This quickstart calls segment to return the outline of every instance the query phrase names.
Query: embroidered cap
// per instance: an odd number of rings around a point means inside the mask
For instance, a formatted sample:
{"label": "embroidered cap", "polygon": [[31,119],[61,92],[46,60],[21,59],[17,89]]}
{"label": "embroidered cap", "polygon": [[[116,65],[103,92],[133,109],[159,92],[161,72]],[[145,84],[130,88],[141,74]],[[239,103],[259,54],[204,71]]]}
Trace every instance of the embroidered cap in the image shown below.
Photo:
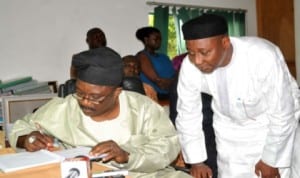
{"label": "embroidered cap", "polygon": [[123,62],[121,56],[116,52],[110,48],[106,47],[101,47],[82,52],[73,56],[73,66],[77,69],[78,73],[77,77],[81,80],[89,83],[97,85],[112,86],[120,86],[123,78]]}
{"label": "embroidered cap", "polygon": [[182,29],[185,41],[186,40],[188,40],[201,39],[216,36],[224,34],[227,34],[228,31],[227,22],[223,17],[217,15],[209,14],[204,14],[200,16],[190,20],[183,24]]}

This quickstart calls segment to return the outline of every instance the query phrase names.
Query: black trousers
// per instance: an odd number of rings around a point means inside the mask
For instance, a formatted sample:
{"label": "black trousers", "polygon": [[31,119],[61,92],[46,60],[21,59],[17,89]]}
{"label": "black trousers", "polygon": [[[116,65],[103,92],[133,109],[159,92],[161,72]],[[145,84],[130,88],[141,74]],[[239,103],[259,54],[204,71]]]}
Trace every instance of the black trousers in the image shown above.
{"label": "black trousers", "polygon": [[202,107],[203,116],[203,121],[202,126],[203,124],[203,129],[205,137],[205,141],[208,159],[205,162],[205,164],[209,166],[212,169],[213,173],[213,178],[217,178],[218,171],[217,168],[217,153],[216,148],[215,135],[213,127],[213,112],[211,108],[211,102],[212,98],[210,95],[203,93],[201,94],[202,100],[203,109]]}

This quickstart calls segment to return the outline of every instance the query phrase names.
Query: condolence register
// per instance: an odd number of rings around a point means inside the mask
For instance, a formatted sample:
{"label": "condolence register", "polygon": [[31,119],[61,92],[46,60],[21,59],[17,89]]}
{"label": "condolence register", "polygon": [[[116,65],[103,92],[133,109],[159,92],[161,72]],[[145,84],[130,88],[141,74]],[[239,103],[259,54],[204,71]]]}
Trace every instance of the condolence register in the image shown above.
{"label": "condolence register", "polygon": [[112,167],[108,167],[100,162],[94,162],[94,161],[90,164],[91,160],[99,161],[105,155],[101,155],[97,157],[92,157],[88,155],[90,148],[86,147],[73,148],[73,149],[51,152],[47,150],[42,150],[35,152],[21,152],[17,153],[11,148],[0,149],[0,167],[1,171],[0,173],[0,177],[11,178],[39,178],[43,177],[52,178],[68,177],[73,176],[80,178],[88,177],[92,172],[92,177],[105,177],[110,174],[107,171],[111,172],[110,176],[116,176],[129,178],[127,170],[119,170]]}

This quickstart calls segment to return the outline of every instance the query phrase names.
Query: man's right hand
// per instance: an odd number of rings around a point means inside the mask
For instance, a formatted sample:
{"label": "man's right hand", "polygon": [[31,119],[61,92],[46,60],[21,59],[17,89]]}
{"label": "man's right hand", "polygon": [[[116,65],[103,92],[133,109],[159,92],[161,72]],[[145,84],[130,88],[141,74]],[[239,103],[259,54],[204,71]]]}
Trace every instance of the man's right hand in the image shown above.
{"label": "man's right hand", "polygon": [[190,174],[195,178],[212,178],[212,171],[206,164],[202,163],[197,163],[195,164],[191,164]]}
{"label": "man's right hand", "polygon": [[17,147],[23,148],[27,150],[25,151],[31,151],[29,152],[37,151],[41,149],[48,149],[48,147],[52,146],[54,141],[55,140],[51,137],[44,134],[42,134],[38,131],[34,131],[30,133],[30,134],[22,136],[19,136],[17,143]]}

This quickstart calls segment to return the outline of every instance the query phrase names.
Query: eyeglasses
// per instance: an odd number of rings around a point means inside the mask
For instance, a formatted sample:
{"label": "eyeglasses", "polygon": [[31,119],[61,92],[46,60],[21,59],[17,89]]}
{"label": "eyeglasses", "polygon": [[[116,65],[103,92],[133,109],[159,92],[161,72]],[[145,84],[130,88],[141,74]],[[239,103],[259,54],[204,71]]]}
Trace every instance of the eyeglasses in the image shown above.
{"label": "eyeglasses", "polygon": [[78,100],[81,100],[79,101],[86,99],[87,101],[92,103],[96,105],[102,103],[107,97],[111,96],[114,92],[111,92],[111,93],[105,96],[104,96],[97,98],[90,97],[90,96],[77,93],[73,93],[72,96]]}

